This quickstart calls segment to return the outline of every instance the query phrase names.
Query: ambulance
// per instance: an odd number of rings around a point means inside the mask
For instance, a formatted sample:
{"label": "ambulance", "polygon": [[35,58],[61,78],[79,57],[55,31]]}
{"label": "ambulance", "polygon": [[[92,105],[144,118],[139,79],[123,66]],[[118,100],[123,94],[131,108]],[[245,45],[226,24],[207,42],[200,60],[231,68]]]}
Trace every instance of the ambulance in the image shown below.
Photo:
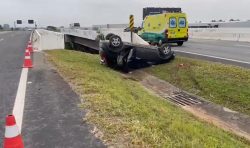
{"label": "ambulance", "polygon": [[188,41],[188,36],[189,38],[188,31],[188,23],[186,15],[187,14],[178,12],[176,13],[165,13],[153,15],[150,15],[146,16],[142,24],[142,28],[141,29],[138,33],[138,35],[146,41],[150,43],[150,44],[157,45],[165,43],[177,43],[178,46],[182,46],[184,42]]}

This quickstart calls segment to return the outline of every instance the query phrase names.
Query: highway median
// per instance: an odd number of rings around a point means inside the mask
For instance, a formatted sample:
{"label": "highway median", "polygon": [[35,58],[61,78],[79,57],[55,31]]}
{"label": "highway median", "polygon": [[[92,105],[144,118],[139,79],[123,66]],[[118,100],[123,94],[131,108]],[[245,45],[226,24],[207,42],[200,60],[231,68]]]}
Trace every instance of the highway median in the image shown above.
{"label": "highway median", "polygon": [[[56,68],[60,74],[82,98],[80,108],[88,112],[82,119],[95,127],[94,134],[103,140],[106,145],[117,147],[217,147],[249,147],[250,143],[245,140],[205,122],[202,121],[144,88],[139,82],[133,79],[127,79],[119,72],[99,64],[99,56],[82,52],[69,50],[55,50],[46,52],[47,58]],[[232,67],[201,62],[184,58],[177,58],[169,64],[165,64],[146,69],[147,72],[191,92],[205,97],[210,96],[208,99],[212,100],[220,104],[227,103],[226,106],[246,114],[250,114],[249,105],[249,94],[250,84],[249,71],[247,70]],[[205,81],[208,88],[204,87],[200,80]],[[227,93],[230,98],[222,95],[222,92]],[[211,75],[217,78],[215,82],[214,79]],[[217,100],[212,98],[223,98]],[[212,94],[207,91],[214,91]],[[221,90],[216,92],[215,89]],[[224,84],[224,80],[228,80]]]}

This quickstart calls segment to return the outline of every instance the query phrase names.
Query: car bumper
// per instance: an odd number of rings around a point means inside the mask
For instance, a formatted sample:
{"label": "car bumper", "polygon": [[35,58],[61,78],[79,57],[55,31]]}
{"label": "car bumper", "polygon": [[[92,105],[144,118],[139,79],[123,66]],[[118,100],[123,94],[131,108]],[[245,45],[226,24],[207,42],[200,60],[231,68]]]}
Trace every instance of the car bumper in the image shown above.
{"label": "car bumper", "polygon": [[170,43],[184,42],[188,41],[188,38],[171,38],[164,41]]}

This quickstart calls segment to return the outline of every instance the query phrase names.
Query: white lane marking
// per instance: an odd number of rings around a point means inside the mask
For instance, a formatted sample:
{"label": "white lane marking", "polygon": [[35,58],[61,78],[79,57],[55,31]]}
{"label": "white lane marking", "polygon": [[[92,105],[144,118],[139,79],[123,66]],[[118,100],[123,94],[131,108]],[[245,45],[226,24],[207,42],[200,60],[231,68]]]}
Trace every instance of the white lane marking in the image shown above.
{"label": "white lane marking", "polygon": [[248,45],[236,45],[234,46],[241,47],[245,47],[250,48],[250,46]]}
{"label": "white lane marking", "polygon": [[26,89],[28,73],[28,68],[23,68],[22,71],[20,79],[18,88],[16,97],[13,110],[13,115],[15,115],[17,125],[19,129],[20,133],[21,133],[23,117],[24,105],[25,101]]}
{"label": "white lane marking", "polygon": [[1,40],[0,38],[0,42],[4,40],[3,37]]}
{"label": "white lane marking", "polygon": [[178,50],[173,50],[177,52],[191,54],[201,56],[212,58],[224,60],[236,62],[240,63],[249,64],[250,64],[250,62],[237,60],[233,59],[226,58],[214,56],[203,54],[201,54],[193,52],[189,52]]}

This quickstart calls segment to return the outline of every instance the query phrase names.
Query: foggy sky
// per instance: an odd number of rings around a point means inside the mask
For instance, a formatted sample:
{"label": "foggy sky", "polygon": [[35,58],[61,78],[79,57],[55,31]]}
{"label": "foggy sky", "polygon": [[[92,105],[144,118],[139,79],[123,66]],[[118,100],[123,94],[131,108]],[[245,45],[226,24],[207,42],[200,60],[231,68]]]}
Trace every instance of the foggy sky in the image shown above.
{"label": "foggy sky", "polygon": [[0,24],[9,23],[7,24],[13,25],[14,20],[21,19],[26,23],[25,26],[27,26],[27,19],[33,19],[37,22],[38,26],[45,26],[49,25],[60,26],[67,26],[71,23],[76,22],[80,22],[82,26],[89,26],[95,24],[107,24],[128,23],[128,18],[130,14],[135,14],[135,20],[139,25],[142,20],[142,7],[181,7],[183,11],[188,15],[189,22],[204,21],[210,21],[213,19],[219,20],[220,19],[227,20],[232,19],[250,20],[250,0],[177,0],[1,0],[0,7],[1,12],[0,15]]}

